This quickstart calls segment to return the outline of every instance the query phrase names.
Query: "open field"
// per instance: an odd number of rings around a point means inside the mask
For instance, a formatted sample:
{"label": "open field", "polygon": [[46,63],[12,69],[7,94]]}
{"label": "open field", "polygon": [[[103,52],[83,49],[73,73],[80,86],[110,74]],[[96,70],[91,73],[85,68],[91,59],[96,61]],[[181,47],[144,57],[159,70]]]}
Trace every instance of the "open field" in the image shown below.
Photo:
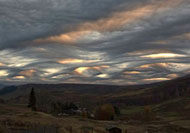
{"label": "open field", "polygon": [[[190,133],[190,117],[186,117],[178,113],[174,110],[168,110],[164,111],[165,107],[172,106],[172,104],[175,104],[181,99],[170,101],[156,105],[152,105],[152,110],[155,110],[156,115],[156,119],[148,121],[141,119],[135,118],[135,114],[136,115],[143,112],[144,108],[143,106],[135,106],[127,107],[121,110],[121,116],[114,121],[101,121],[83,118],[83,117],[75,115],[76,116],[67,116],[57,117],[50,114],[39,112],[34,112],[27,108],[26,109],[26,105],[5,105],[1,104],[0,107],[1,111],[0,112],[0,120],[1,124],[7,123],[6,127],[8,128],[12,127],[17,128],[24,128],[37,127],[35,128],[44,127],[55,127],[58,132],[63,133],[67,133],[71,132],[71,126],[73,133],[80,133],[82,129],[80,128],[84,126],[92,127],[95,133],[104,133],[106,132],[105,128],[109,126],[116,126],[122,129],[129,131],[126,133],[143,133],[148,130],[151,133]],[[183,108],[187,108],[190,106],[186,104]],[[3,131],[4,126],[1,126]],[[190,100],[188,98],[184,100]]]}
{"label": "open field", "polygon": [[[85,126],[89,127],[96,133],[106,133],[106,127],[115,126],[120,128],[128,133],[144,133],[149,130],[149,133],[190,133],[190,87],[189,83],[190,79],[190,75],[186,76],[169,81],[145,85],[129,86],[118,86],[98,85],[56,84],[58,85],[50,84],[49,85],[43,84],[29,84],[17,86],[11,86],[5,87],[0,90],[0,120],[2,131],[4,128],[8,129],[13,128],[11,129],[46,130],[51,131],[50,133],[58,132],[61,133],[81,133],[81,132]],[[89,114],[94,114],[98,106],[108,104],[118,108],[120,111],[119,115],[114,114],[114,120],[110,121],[101,121],[82,114],[83,112],[79,114],[73,114],[62,112],[65,115],[59,115],[59,111],[51,109],[58,106],[62,108],[63,103],[67,102],[67,101],[75,103],[80,109],[87,109]],[[28,100],[31,88],[34,88],[36,96],[37,105],[38,111],[34,112],[27,108]]]}

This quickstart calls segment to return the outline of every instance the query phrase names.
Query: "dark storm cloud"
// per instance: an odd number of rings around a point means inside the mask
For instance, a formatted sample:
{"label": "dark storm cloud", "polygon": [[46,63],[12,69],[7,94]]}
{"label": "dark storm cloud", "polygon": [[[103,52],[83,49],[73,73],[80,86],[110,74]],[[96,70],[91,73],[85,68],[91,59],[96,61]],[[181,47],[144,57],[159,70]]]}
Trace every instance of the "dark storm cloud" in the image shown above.
{"label": "dark storm cloud", "polygon": [[[32,82],[39,83],[43,83],[50,82],[55,83],[70,82],[93,83],[126,84],[135,84],[146,83],[171,79],[185,74],[189,72],[190,60],[190,18],[190,2],[187,0],[172,0],[164,1],[136,0],[132,1],[120,0],[62,0],[28,0],[24,1],[20,0],[0,0],[0,81],[7,83],[28,83]],[[101,27],[102,24],[106,27]]]}
{"label": "dark storm cloud", "polygon": [[58,34],[67,30],[71,29],[75,24],[83,22],[88,20],[92,21],[105,16],[114,9],[113,8],[119,4],[125,1],[123,0],[118,0],[116,3],[115,0],[108,0],[102,1],[98,0],[94,1],[82,0],[62,0],[64,1],[56,0],[29,0],[25,1],[19,0],[14,1],[10,0],[4,1],[0,0],[0,20],[1,18],[0,27],[0,33],[1,33],[0,37],[1,48],[5,48],[9,46],[6,45],[19,45],[22,41],[26,41],[31,40],[38,37],[41,37],[53,34]]}

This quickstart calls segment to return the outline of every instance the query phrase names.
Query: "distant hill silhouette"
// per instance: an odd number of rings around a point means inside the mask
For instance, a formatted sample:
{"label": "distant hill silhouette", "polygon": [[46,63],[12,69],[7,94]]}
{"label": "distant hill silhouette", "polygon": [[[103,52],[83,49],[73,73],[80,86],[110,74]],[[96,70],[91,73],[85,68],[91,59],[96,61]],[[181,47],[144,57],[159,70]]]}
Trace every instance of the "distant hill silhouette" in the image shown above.
{"label": "distant hill silhouette", "polygon": [[2,88],[0,91],[0,95],[3,95],[8,94],[14,91],[16,91],[17,87],[15,86],[9,86]]}
{"label": "distant hill silhouette", "polygon": [[122,86],[110,85],[76,84],[29,84],[17,86],[11,86],[5,87],[0,90],[0,98],[10,101],[18,103],[27,103],[28,97],[30,91],[33,87],[39,95],[43,95],[43,97],[51,98],[68,101],[79,102],[84,102],[89,105],[95,104],[99,102],[109,102],[114,104],[137,105],[145,105],[150,104],[157,103],[174,98],[182,96],[190,95],[190,75],[186,75],[186,76],[178,78],[173,80],[156,83],[142,85]]}
{"label": "distant hill silhouette", "polygon": [[0,84],[0,89],[6,86],[7,85]]}

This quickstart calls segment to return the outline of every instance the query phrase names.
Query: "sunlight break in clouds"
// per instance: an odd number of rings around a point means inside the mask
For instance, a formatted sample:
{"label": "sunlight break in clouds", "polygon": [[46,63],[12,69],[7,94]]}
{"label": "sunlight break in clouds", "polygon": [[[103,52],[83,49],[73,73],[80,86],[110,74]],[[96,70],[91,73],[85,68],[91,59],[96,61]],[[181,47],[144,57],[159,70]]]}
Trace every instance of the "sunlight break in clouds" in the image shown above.
{"label": "sunlight break in clouds", "polygon": [[23,76],[16,76],[12,79],[25,79],[25,77]]}
{"label": "sunlight break in clouds", "polygon": [[6,65],[0,62],[0,67],[3,66],[4,66]]}
{"label": "sunlight break in clouds", "polygon": [[47,68],[42,70],[45,72],[41,75],[43,76],[47,76],[58,73],[59,72],[63,69],[61,68]]}
{"label": "sunlight break in clouds", "polygon": [[27,77],[32,77],[36,71],[37,70],[32,69],[30,70],[25,70],[18,73],[20,74]]}
{"label": "sunlight break in clouds", "polygon": [[112,31],[117,30],[126,25],[136,21],[146,16],[146,17],[151,15],[159,11],[166,10],[169,8],[174,7],[180,4],[183,0],[167,0],[169,1],[157,2],[153,3],[155,4],[146,5],[129,11],[125,11],[114,13],[110,16],[111,17],[101,19],[94,22],[86,22],[82,24],[80,24],[76,30],[70,32],[55,36],[51,36],[47,38],[43,39],[36,39],[35,42],[48,42],[67,43],[74,43],[81,40],[83,37],[83,36],[92,34],[95,32],[108,32]]}
{"label": "sunlight break in clouds", "polygon": [[105,74],[99,74],[101,75],[97,75],[96,77],[101,78],[109,78],[109,75]]}
{"label": "sunlight break in clouds", "polygon": [[1,50],[0,53],[0,58],[1,56],[0,61],[3,62],[5,64],[7,65],[5,66],[12,67],[16,67],[20,68],[18,67],[23,67],[30,64],[31,63],[33,63],[37,61],[37,59],[25,56],[21,54],[20,56],[19,52],[17,53],[12,50]]}
{"label": "sunlight break in clouds", "polygon": [[93,2],[89,0],[32,0],[33,2],[18,0],[0,0],[0,5],[2,5],[0,9],[0,38],[0,78],[1,84],[12,84],[16,83],[20,84],[31,83],[77,83],[108,84],[139,84],[157,82],[184,76],[190,73],[190,47],[189,43],[190,37],[190,0],[94,0]]}
{"label": "sunlight break in clouds", "polygon": [[[98,66],[88,67],[80,67],[75,69],[74,72],[80,75],[83,75],[85,71],[92,69],[93,70],[102,71],[100,70],[109,68],[109,66],[103,65],[102,66]],[[104,75],[103,74],[103,76],[104,76]]]}
{"label": "sunlight break in clouds", "polygon": [[4,77],[9,75],[9,73],[5,70],[0,70],[0,77]]}
{"label": "sunlight break in clouds", "polygon": [[140,74],[142,72],[136,71],[128,71],[124,72],[124,74]]}
{"label": "sunlight break in clouds", "polygon": [[148,79],[143,79],[146,81],[161,81],[170,80],[170,78],[152,78]]}
{"label": "sunlight break in clouds", "polygon": [[152,64],[146,64],[136,67],[138,69],[149,69],[151,67],[155,67],[166,68],[170,65],[167,63],[156,63]]}
{"label": "sunlight break in clouds", "polygon": [[99,61],[97,60],[89,60],[75,59],[64,59],[62,60],[58,60],[57,62],[61,64],[70,64],[83,63],[91,63]]}
{"label": "sunlight break in clouds", "polygon": [[152,64],[147,64],[136,67],[136,69],[138,69],[142,70],[147,69],[147,70],[151,68],[160,68],[166,70],[166,69],[172,72],[177,72],[186,71],[190,68],[190,64],[188,63],[156,63]]}
{"label": "sunlight break in clouds", "polygon": [[178,75],[176,74],[168,74],[167,77],[173,79],[178,77]]}
{"label": "sunlight break in clouds", "polygon": [[190,31],[189,33],[185,33],[181,35],[174,36],[173,39],[179,39],[186,40],[190,40]]}
{"label": "sunlight break in clouds", "polygon": [[78,74],[83,75],[84,71],[89,70],[91,68],[89,67],[80,67],[74,70],[74,72],[76,72]]}
{"label": "sunlight break in clouds", "polygon": [[173,58],[184,57],[188,57],[185,55],[180,54],[168,53],[160,53],[156,54],[153,54],[141,56],[139,57],[146,58],[150,58],[154,59],[161,58]]}

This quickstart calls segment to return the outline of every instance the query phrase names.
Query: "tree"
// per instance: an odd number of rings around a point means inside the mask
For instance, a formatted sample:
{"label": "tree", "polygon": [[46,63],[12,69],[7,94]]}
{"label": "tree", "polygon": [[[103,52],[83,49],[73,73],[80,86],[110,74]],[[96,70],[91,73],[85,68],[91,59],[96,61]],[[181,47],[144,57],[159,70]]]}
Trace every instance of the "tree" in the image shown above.
{"label": "tree", "polygon": [[28,107],[32,109],[32,111],[36,111],[36,98],[34,88],[32,88],[30,94],[29,98],[29,102]]}
{"label": "tree", "polygon": [[121,114],[120,109],[116,106],[114,106],[114,110],[115,114],[119,116]]}
{"label": "tree", "polygon": [[58,101],[53,103],[52,104],[52,112],[55,113],[67,113],[67,114],[72,113],[75,111],[73,110],[78,110],[78,107],[75,103],[71,102],[67,102],[63,103],[63,102]]}
{"label": "tree", "polygon": [[110,104],[103,104],[105,105],[99,106],[97,107],[95,111],[95,118],[98,120],[114,120],[115,112],[114,107]]}
{"label": "tree", "polygon": [[144,107],[144,112],[145,120],[149,121],[154,119],[155,117],[154,113],[152,112],[152,108],[151,107],[147,105],[147,106]]}

